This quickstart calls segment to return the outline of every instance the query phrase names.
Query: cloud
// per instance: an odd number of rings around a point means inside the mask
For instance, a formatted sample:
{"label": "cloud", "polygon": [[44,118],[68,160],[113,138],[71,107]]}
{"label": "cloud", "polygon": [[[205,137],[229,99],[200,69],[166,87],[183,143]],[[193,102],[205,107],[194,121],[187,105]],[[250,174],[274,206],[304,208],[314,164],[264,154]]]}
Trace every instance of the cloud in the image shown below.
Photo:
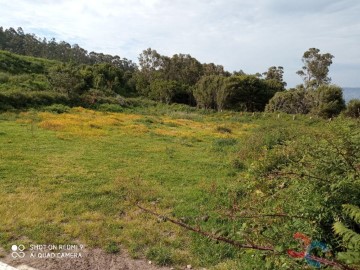
{"label": "cloud", "polygon": [[302,66],[301,57],[304,51],[311,47],[317,47],[323,52],[329,52],[335,55],[334,64],[342,65],[341,71],[337,68],[331,74],[335,83],[345,86],[360,86],[359,76],[344,76],[344,74],[355,74],[354,70],[360,62],[360,53],[358,46],[360,39],[360,3],[356,0],[340,0],[336,1],[316,0],[291,1],[287,0],[255,0],[251,1],[239,0],[200,0],[196,1],[184,0],[88,0],[28,1],[24,0],[12,1],[0,1],[1,6],[0,15],[2,25],[6,27],[22,26],[25,32],[33,32],[39,36],[43,35],[72,43],[77,43],[86,49],[116,54],[136,61],[141,50],[151,47],[164,55],[171,55],[177,53],[189,53],[201,61],[222,64],[230,71],[242,69],[248,73],[263,72],[272,65],[282,65],[285,70],[285,77],[290,87],[300,83],[300,78],[294,73]]}

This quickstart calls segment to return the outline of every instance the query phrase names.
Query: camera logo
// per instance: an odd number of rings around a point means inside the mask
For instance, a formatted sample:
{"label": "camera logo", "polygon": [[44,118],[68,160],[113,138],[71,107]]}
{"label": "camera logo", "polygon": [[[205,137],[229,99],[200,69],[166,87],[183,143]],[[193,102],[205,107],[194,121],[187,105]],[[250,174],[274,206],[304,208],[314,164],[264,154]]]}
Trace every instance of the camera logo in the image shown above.
{"label": "camera logo", "polygon": [[12,245],[11,249],[12,251],[11,256],[15,259],[20,258],[24,258],[25,256],[24,249],[25,251],[25,246],[23,245]]}

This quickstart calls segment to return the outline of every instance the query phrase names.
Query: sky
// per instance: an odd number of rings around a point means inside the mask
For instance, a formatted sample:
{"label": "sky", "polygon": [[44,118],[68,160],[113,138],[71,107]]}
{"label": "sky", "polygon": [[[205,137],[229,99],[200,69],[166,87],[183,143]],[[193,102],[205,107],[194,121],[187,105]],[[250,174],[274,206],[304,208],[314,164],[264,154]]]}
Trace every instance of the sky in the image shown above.
{"label": "sky", "polygon": [[0,26],[17,28],[22,27],[25,33],[33,33],[40,37],[55,38],[59,41],[63,40],[71,44],[78,44],[86,50],[119,55],[136,62],[140,52],[150,47],[163,55],[171,56],[177,53],[189,54],[203,63],[222,64],[227,71],[241,70],[250,74],[265,72],[271,66],[284,66],[284,79],[291,88],[303,82],[296,73],[302,66],[301,58],[305,51],[314,47],[320,49],[320,53],[330,53],[335,56],[329,74],[333,83],[343,87],[360,87],[360,0],[174,0],[18,0],[14,1],[0,0]]}

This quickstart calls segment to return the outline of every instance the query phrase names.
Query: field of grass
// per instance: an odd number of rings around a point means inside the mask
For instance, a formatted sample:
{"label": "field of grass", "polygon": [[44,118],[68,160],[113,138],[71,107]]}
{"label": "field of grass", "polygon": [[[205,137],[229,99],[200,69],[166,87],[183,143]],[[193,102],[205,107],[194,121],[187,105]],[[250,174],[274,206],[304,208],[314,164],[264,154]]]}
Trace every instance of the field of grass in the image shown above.
{"label": "field of grass", "polygon": [[[128,250],[133,257],[145,256],[159,264],[184,265],[189,264],[217,269],[236,269],[239,258],[251,254],[258,256],[254,261],[262,259],[261,254],[254,251],[242,251],[226,244],[217,243],[147,214],[136,207],[136,203],[173,218],[214,233],[219,229],[225,231],[224,235],[244,230],[251,225],[243,220],[234,218],[231,214],[256,212],[267,191],[254,186],[253,182],[247,180],[256,160],[265,158],[264,151],[273,147],[294,136],[328,128],[329,123],[323,120],[299,117],[294,121],[290,115],[258,114],[223,113],[203,114],[196,112],[149,113],[137,111],[120,113],[99,112],[80,108],[72,108],[69,113],[57,114],[45,112],[29,111],[21,113],[2,113],[0,119],[0,244],[7,249],[13,244],[49,244],[79,242],[91,247],[99,247],[112,251],[115,244]],[[279,212],[289,210],[281,197],[277,199],[271,198],[267,203],[268,210]],[[294,269],[291,260],[281,262],[288,269]],[[253,189],[251,196],[245,195],[248,189]],[[288,238],[294,233],[289,226]],[[266,244],[265,238],[258,242]],[[270,223],[277,222],[269,218]]]}

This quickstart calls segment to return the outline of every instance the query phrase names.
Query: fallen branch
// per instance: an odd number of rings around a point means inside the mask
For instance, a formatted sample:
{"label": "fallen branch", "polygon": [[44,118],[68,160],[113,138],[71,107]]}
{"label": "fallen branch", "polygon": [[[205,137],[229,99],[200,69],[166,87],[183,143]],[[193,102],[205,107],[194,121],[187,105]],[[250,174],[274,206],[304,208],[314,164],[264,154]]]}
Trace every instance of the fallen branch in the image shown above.
{"label": "fallen branch", "polygon": [[[143,207],[138,204],[137,203],[137,207],[142,210],[165,221],[168,221],[174,224],[199,234],[207,237],[214,240],[227,243],[235,247],[242,249],[252,249],[266,251],[271,251],[279,255],[279,253],[275,251],[275,248],[271,246],[261,246],[253,244],[243,244],[234,240],[224,237],[215,235],[211,233],[204,231],[199,228],[195,228],[189,225],[177,220],[172,219],[163,215],[161,215],[149,209]],[[341,263],[323,258],[312,256],[309,257],[313,260],[319,262],[325,265],[330,266],[336,267],[345,270],[356,270]]]}
{"label": "fallen branch", "polygon": [[247,249],[253,249],[267,251],[275,251],[274,247],[268,246],[260,246],[253,244],[243,244],[234,240],[225,237],[219,236],[213,234],[191,226],[180,221],[175,220],[164,216],[157,213],[151,210],[145,208],[137,204],[137,207],[144,211],[153,215],[157,217],[170,222],[186,229],[202,235],[212,239],[215,240],[227,243],[238,248]]}

